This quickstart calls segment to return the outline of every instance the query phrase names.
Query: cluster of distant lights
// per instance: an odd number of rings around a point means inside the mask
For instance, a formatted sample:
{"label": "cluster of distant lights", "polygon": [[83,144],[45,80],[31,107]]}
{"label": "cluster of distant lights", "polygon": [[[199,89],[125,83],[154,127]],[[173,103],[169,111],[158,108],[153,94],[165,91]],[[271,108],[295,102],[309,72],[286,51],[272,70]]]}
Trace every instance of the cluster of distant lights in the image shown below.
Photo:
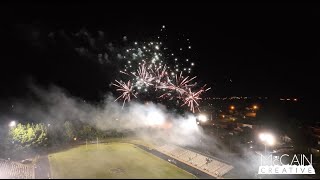
{"label": "cluster of distant lights", "polygon": [[280,98],[280,101],[298,101],[298,99],[296,98],[291,99],[289,98]]}
{"label": "cluster of distant lights", "polygon": [[235,96],[231,96],[233,97],[208,97],[204,99],[209,100],[234,100],[249,99],[268,99],[268,97],[248,97],[244,96],[246,97],[239,96],[241,97]]}
{"label": "cluster of distant lights", "polygon": [[[267,97],[240,97],[234,96],[232,97],[208,97],[203,99],[208,100],[238,100],[253,99],[270,99]],[[278,100],[283,101],[298,101],[298,98],[281,98]]]}
{"label": "cluster of distant lights", "polygon": [[[261,108],[256,104],[254,104],[245,108],[246,109],[247,108],[251,110],[257,110]],[[230,110],[234,110],[232,111],[239,109],[237,107],[233,105],[229,105],[228,108]]]}
{"label": "cluster of distant lights", "polygon": [[[111,85],[117,86],[117,91],[122,93],[116,100],[123,99],[123,105],[131,100],[131,95],[137,98],[138,94],[147,92],[151,89],[155,91],[162,90],[162,95],[157,98],[168,98],[172,100],[174,95],[178,99],[182,100],[183,104],[180,106],[187,105],[193,113],[196,107],[200,112],[199,107],[200,94],[210,89],[210,88],[205,89],[206,84],[194,92],[194,88],[197,84],[197,82],[193,82],[196,77],[189,77],[193,68],[196,65],[187,58],[182,60],[177,57],[160,41],[150,41],[152,42],[134,42],[133,46],[125,50],[124,54],[117,56],[126,61],[124,67],[120,72],[121,74],[125,74],[128,80],[122,81],[116,81]],[[191,45],[189,44],[186,49],[191,49]],[[185,48],[178,48],[181,51]],[[161,31],[165,29],[163,25]],[[157,38],[160,40],[160,36]],[[188,38],[187,41],[190,43]]]}

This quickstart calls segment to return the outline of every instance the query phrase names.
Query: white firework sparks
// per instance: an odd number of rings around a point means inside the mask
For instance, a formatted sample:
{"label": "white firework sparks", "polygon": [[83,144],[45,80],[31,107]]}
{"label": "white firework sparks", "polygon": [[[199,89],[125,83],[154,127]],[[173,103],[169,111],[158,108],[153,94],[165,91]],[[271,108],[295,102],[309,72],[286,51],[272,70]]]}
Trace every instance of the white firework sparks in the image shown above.
{"label": "white firework sparks", "polygon": [[[195,108],[199,109],[200,94],[208,90],[204,90],[204,87],[197,91],[193,90],[197,84],[196,82],[192,83],[196,77],[184,76],[182,74],[182,70],[190,74],[192,69],[195,64],[194,62],[189,62],[190,59],[185,59],[183,63],[178,63],[180,58],[176,57],[174,53],[170,52],[168,48],[164,47],[164,43],[155,41],[151,42],[134,42],[135,45],[125,50],[125,55],[121,55],[126,62],[124,69],[120,71],[121,74],[125,74],[130,80],[126,83],[115,81],[118,83],[113,85],[119,88],[116,90],[123,93],[115,100],[122,98],[124,101],[123,105],[131,100],[131,95],[137,98],[138,95],[144,93],[152,94],[156,92],[163,93],[159,96],[155,95],[155,97],[172,100],[173,98],[182,99],[183,103],[181,106],[187,105],[193,113],[195,112]],[[191,45],[184,48],[179,48],[182,50],[187,49],[191,50]],[[174,66],[169,66],[170,63]],[[161,92],[156,90],[161,89]],[[157,40],[160,40],[158,36]]]}

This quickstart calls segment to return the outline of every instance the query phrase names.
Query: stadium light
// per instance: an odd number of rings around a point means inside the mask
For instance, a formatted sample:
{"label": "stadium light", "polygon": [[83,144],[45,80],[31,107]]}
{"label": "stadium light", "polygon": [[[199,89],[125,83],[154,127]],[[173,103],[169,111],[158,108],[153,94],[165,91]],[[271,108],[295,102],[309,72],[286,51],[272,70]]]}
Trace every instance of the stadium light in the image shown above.
{"label": "stadium light", "polygon": [[165,116],[160,112],[153,110],[154,111],[149,112],[146,119],[148,124],[148,125],[152,126],[156,126],[163,125],[165,121]]}
{"label": "stadium light", "polygon": [[16,126],[16,122],[15,121],[11,121],[9,124],[9,127],[15,127]]}
{"label": "stadium light", "polygon": [[208,119],[206,115],[202,114],[201,113],[198,117],[199,121],[204,122],[206,122]]}
{"label": "stadium light", "polygon": [[271,146],[274,145],[275,141],[275,139],[273,135],[269,133],[260,133],[259,136],[260,139],[263,143],[265,147],[265,154],[266,152],[266,147],[267,145]]}

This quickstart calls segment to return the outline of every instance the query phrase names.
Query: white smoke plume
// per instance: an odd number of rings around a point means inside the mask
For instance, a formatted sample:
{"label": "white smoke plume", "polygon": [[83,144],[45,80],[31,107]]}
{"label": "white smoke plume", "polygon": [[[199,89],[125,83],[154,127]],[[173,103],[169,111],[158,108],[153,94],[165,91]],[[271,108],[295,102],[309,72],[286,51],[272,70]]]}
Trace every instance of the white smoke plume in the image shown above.
{"label": "white smoke plume", "polygon": [[[142,137],[161,137],[169,142],[181,145],[193,145],[199,141],[199,137],[204,136],[196,123],[196,118],[194,114],[179,115],[172,113],[163,105],[150,102],[144,104],[137,102],[130,102],[126,107],[122,108],[122,103],[113,101],[116,99],[110,94],[108,94],[103,102],[97,105],[91,104],[83,100],[69,95],[60,88],[52,85],[47,91],[36,86],[32,85],[31,88],[34,98],[31,100],[17,100],[13,103],[15,113],[20,114],[22,118],[50,124],[58,125],[61,124],[61,128],[65,121],[80,121],[91,125],[100,130],[118,130],[116,131],[129,130],[134,131]],[[142,131],[145,129],[155,129],[151,131]]]}

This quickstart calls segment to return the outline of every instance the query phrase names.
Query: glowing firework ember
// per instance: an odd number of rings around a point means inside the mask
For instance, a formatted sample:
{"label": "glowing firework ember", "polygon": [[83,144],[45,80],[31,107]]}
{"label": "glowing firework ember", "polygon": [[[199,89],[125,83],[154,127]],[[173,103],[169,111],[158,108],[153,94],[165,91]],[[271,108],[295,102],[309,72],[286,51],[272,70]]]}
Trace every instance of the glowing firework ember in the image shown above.
{"label": "glowing firework ember", "polygon": [[[193,113],[195,112],[195,108],[199,110],[199,101],[201,100],[200,95],[209,89],[204,90],[204,86],[199,90],[194,90],[197,84],[196,82],[192,83],[196,77],[184,76],[183,75],[182,71],[187,71],[186,73],[190,74],[192,68],[195,64],[186,59],[184,63],[179,63],[178,58],[174,56],[174,53],[169,52],[169,49],[164,46],[162,42],[134,42],[134,46],[125,50],[124,54],[120,56],[125,60],[124,69],[120,71],[121,74],[125,74],[127,79],[127,84],[122,82],[116,81],[117,84],[113,83],[114,86],[118,87],[117,91],[123,92],[116,100],[123,98],[123,105],[131,99],[131,95],[137,98],[138,94],[147,93],[157,98],[173,100],[175,98],[182,101],[182,106],[187,105]],[[190,50],[190,44],[185,48],[179,48],[180,50],[185,49]],[[169,66],[170,64],[174,66]]]}

